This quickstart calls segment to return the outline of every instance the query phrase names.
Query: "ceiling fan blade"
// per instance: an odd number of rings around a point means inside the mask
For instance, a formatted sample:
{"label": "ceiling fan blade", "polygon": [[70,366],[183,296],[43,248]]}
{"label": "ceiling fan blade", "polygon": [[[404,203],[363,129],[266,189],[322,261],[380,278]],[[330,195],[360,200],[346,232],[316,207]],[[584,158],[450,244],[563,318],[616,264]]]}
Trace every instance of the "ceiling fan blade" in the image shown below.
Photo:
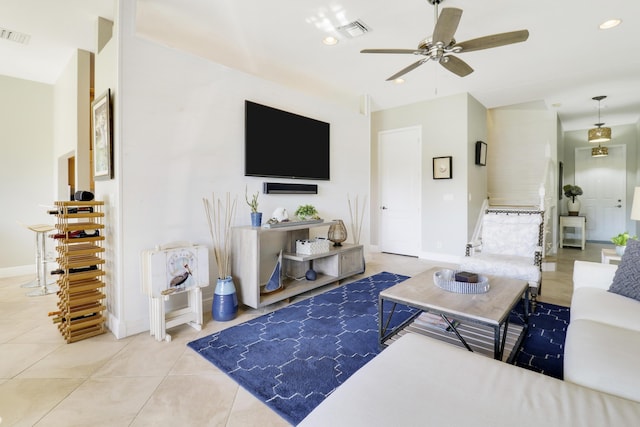
{"label": "ceiling fan blade", "polygon": [[462,48],[461,52],[466,52],[491,48],[527,41],[529,34],[528,30],[519,30],[517,31],[495,34],[474,39],[459,43],[457,43],[455,47],[460,47]]}
{"label": "ceiling fan blade", "polygon": [[446,59],[446,61],[441,59],[440,63],[443,67],[457,75],[461,77],[465,77],[466,76],[474,71],[466,62],[453,55],[449,55],[442,59]]}
{"label": "ceiling fan blade", "polygon": [[404,68],[395,74],[385,80],[389,81],[392,81],[411,71],[429,60],[429,56],[421,59],[410,65]]}
{"label": "ceiling fan blade", "polygon": [[420,54],[421,52],[420,50],[412,49],[365,49],[360,51],[362,52],[360,53],[377,53],[398,54]]}
{"label": "ceiling fan blade", "polygon": [[456,8],[443,8],[436,22],[432,37],[433,43],[442,42],[445,47],[450,44],[457,29],[463,10]]}

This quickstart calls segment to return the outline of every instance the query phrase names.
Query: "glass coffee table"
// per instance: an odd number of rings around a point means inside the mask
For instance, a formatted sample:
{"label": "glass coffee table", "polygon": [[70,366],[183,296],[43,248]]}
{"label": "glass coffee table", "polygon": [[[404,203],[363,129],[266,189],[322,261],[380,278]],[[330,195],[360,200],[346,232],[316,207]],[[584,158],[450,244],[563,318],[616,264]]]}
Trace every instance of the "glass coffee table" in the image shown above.
{"label": "glass coffee table", "polygon": [[[529,308],[529,287],[526,281],[487,275],[490,287],[487,293],[469,294],[450,292],[440,288],[434,282],[434,274],[445,268],[435,267],[380,292],[379,297],[379,344],[384,347],[399,335],[406,333],[419,333],[490,356],[512,363],[528,328]],[[395,310],[396,304],[401,304],[418,309],[414,315],[392,329],[387,329]],[[509,319],[510,311],[524,298],[524,314],[523,325],[510,324]],[[433,318],[437,318],[444,327],[437,325],[428,325],[418,320],[421,313],[427,313]],[[387,317],[383,316],[385,304],[392,303],[391,309]]]}

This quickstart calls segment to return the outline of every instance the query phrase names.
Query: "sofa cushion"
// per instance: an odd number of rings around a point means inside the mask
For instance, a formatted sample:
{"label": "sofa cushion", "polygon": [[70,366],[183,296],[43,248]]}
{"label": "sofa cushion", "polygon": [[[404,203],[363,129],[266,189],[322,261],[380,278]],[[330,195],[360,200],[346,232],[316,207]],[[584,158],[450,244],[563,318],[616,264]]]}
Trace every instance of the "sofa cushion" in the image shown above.
{"label": "sofa cushion", "polygon": [[638,369],[638,354],[640,354],[640,342],[638,332],[584,319],[570,321],[565,342],[564,365],[564,380],[570,382],[635,401],[640,401],[640,369]]}
{"label": "sofa cushion", "polygon": [[581,261],[577,259],[574,263],[573,274],[573,284],[574,290],[584,287],[598,288],[605,290],[609,289],[618,266],[615,264],[603,264],[599,262]]}
{"label": "sofa cushion", "polygon": [[570,311],[571,322],[576,320],[583,319],[595,321],[640,332],[640,302],[605,290],[596,288],[583,287],[575,289],[573,293]]}
{"label": "sofa cushion", "polygon": [[621,259],[620,265],[616,271],[613,281],[609,290],[614,293],[638,300],[640,301],[640,241],[636,240],[628,240],[626,249]]}

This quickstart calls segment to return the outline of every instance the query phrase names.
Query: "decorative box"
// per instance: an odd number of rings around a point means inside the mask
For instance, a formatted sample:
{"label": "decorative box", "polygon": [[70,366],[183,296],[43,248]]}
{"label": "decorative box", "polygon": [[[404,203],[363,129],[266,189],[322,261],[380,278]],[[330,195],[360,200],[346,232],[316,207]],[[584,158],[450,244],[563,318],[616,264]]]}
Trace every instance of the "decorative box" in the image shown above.
{"label": "decorative box", "polygon": [[328,252],[330,244],[329,240],[321,238],[315,238],[317,239],[303,240],[296,240],[296,252],[301,254],[310,255]]}
{"label": "decorative box", "polygon": [[478,275],[474,273],[464,271],[460,271],[455,273],[455,278],[454,276],[455,281],[461,282],[476,283],[478,282]]}

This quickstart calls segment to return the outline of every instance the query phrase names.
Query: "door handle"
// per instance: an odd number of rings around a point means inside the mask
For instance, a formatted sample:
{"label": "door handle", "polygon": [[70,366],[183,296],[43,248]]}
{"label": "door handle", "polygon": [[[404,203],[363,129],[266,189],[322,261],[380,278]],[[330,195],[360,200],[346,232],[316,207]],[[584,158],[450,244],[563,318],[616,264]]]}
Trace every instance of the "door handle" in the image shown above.
{"label": "door handle", "polygon": [[620,204],[615,207],[621,208],[623,206]]}
{"label": "door handle", "polygon": [[385,210],[388,208],[385,206],[381,206],[380,209]]}

